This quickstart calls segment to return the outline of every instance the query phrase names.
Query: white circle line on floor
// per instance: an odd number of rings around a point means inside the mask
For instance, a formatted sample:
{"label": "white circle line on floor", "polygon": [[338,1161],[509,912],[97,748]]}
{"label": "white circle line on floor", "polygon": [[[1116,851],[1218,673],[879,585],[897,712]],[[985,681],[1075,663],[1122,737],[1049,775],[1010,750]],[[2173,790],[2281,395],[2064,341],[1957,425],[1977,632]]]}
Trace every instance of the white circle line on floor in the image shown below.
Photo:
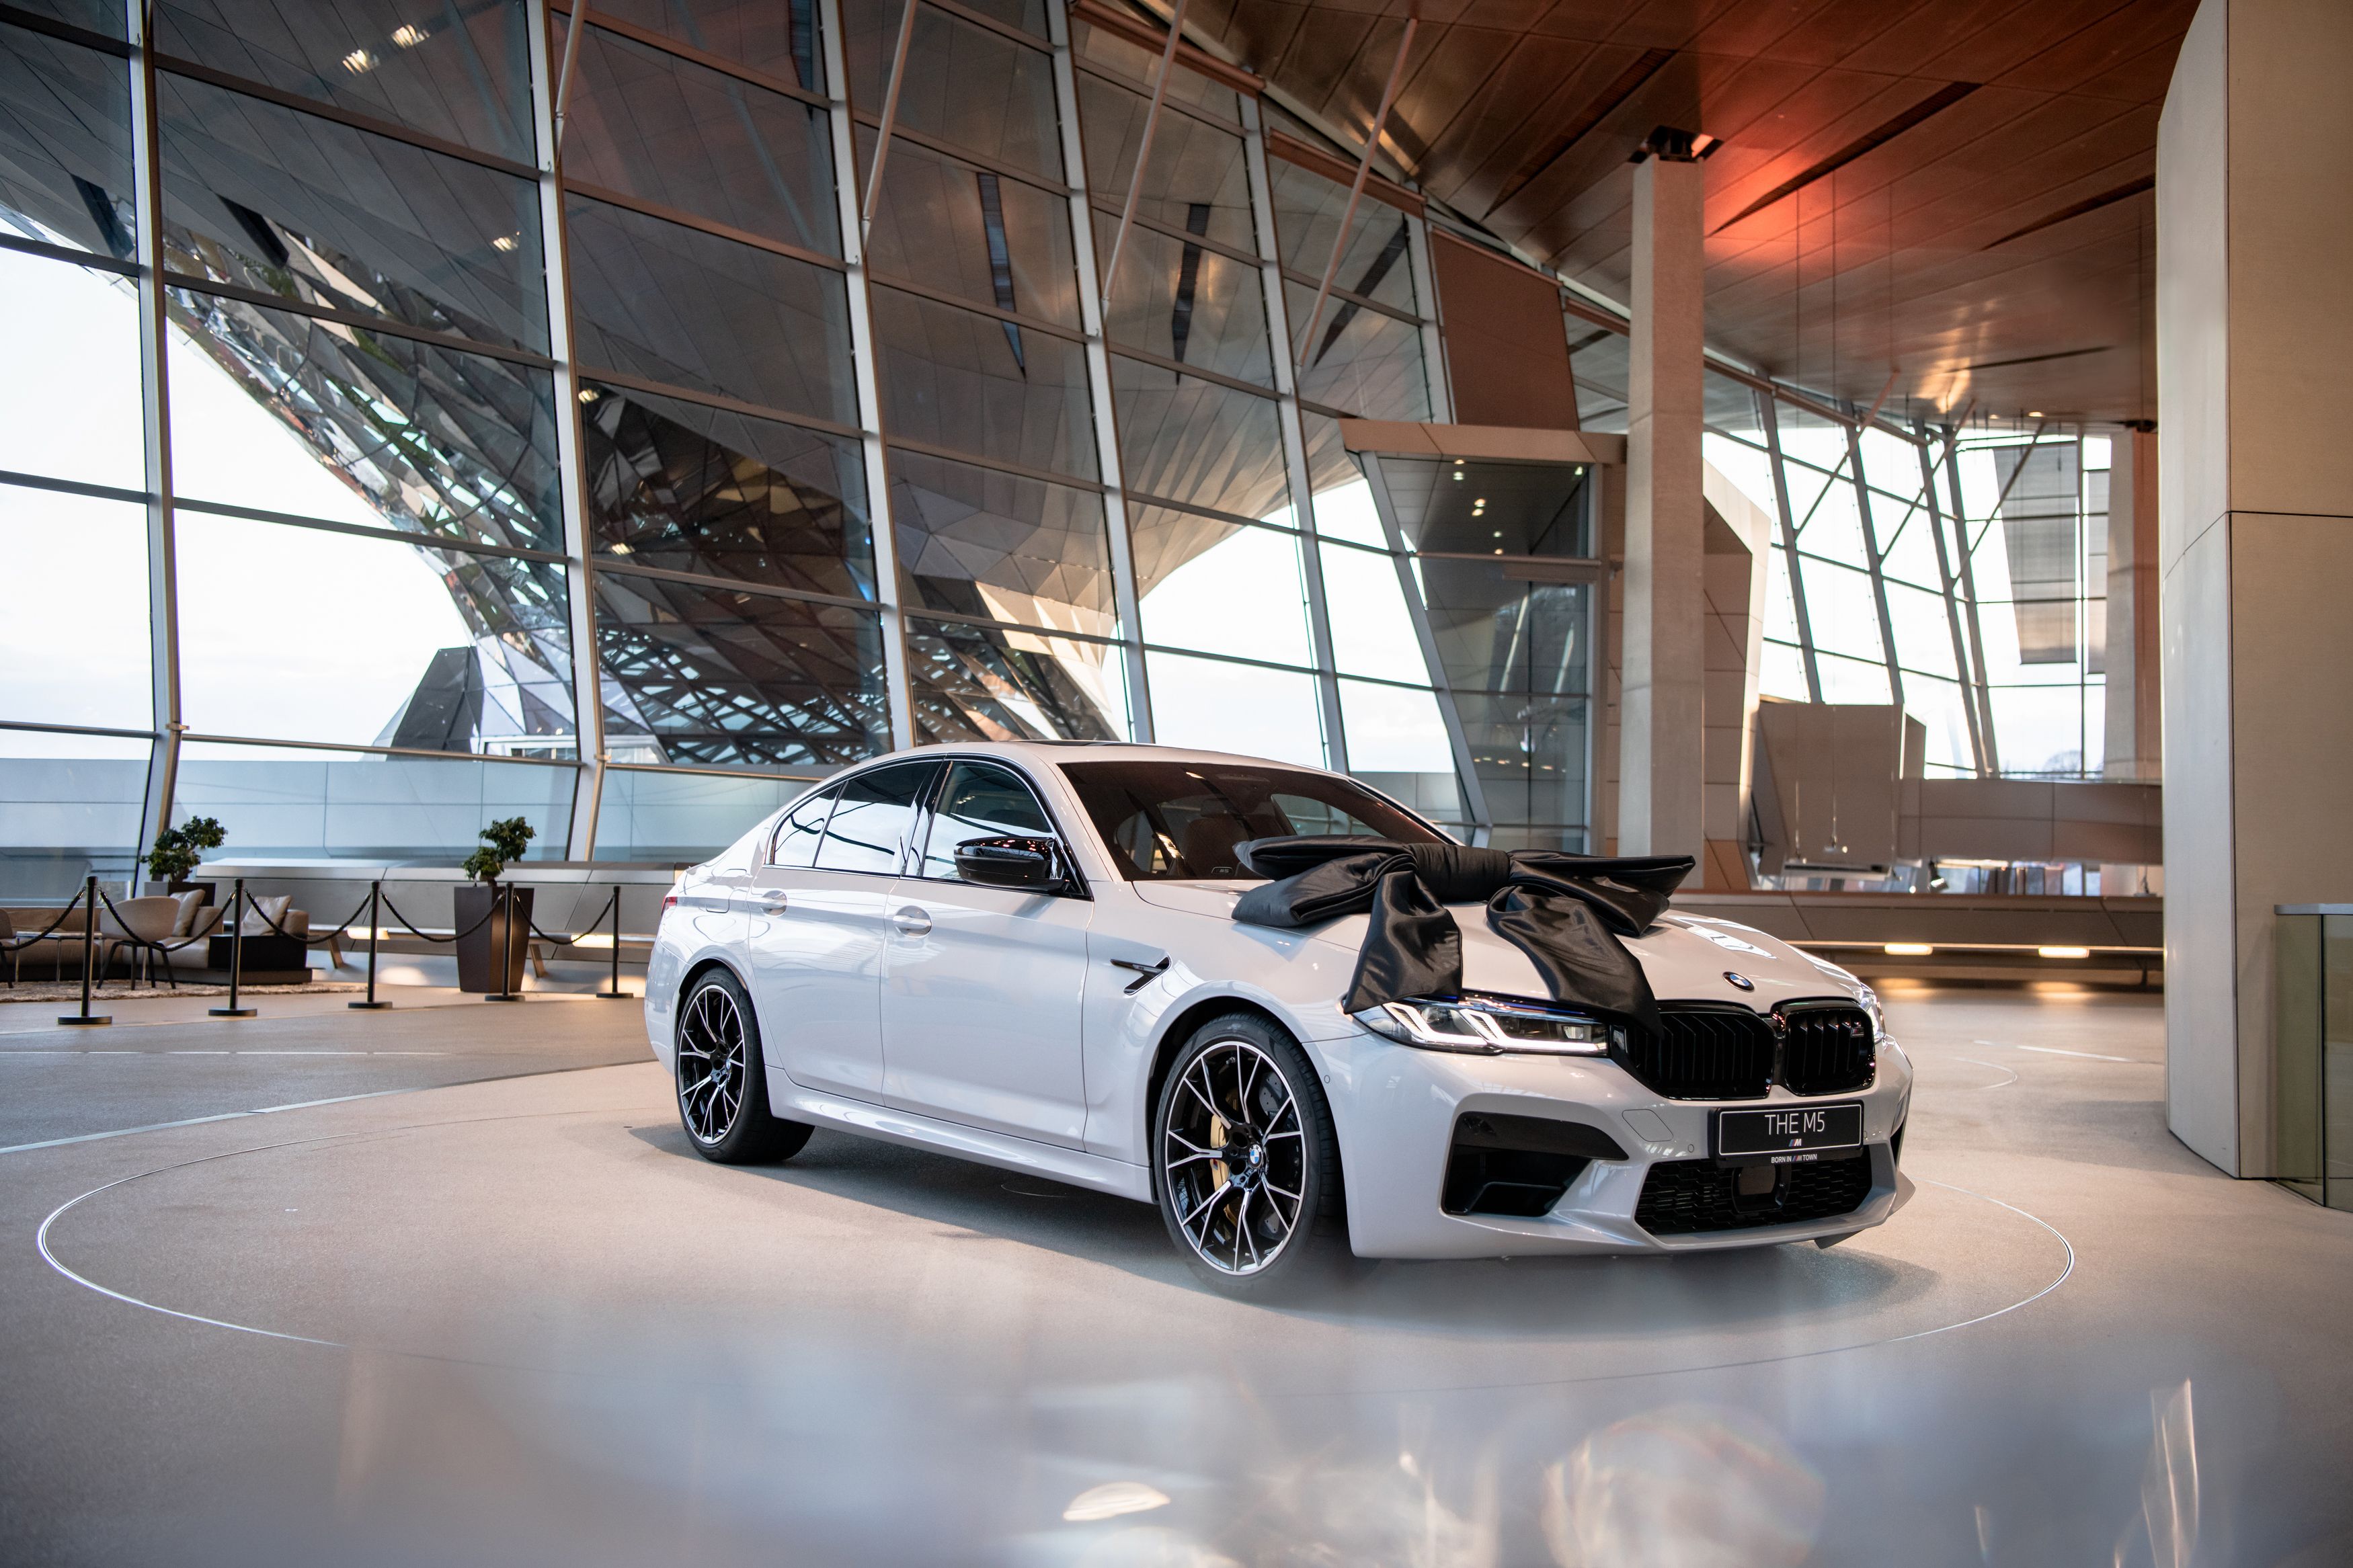
{"label": "white circle line on floor", "polygon": [[2013,1085],[2020,1081],[2018,1074],[2011,1069],[2001,1067],[1998,1064],[1983,1061],[1978,1058],[1956,1056],[1952,1059],[1987,1068],[2006,1075],[2003,1081],[1983,1087],[1989,1089]]}
{"label": "white circle line on floor", "polygon": [[[1841,1345],[1693,1366],[1672,1366],[1564,1378],[1519,1380],[1511,1384],[1456,1384],[1376,1390],[1292,1391],[1281,1398],[1356,1397],[1371,1393],[1397,1395],[1476,1393],[1487,1388],[1558,1386],[1737,1370],[1905,1343],[1977,1326],[2026,1308],[2056,1291],[2071,1278],[2077,1260],[2072,1242],[2053,1226],[2013,1204],[1951,1184],[1921,1177],[1918,1183],[1992,1205],[2026,1220],[2048,1233],[2063,1248],[2065,1261],[2059,1274],[2034,1294],[1960,1321]],[[287,1332],[207,1317],[151,1302],[100,1285],[65,1265],[48,1247],[48,1235],[54,1223],[81,1202],[140,1179],[238,1155],[472,1122],[598,1114],[588,1110],[467,1118],[299,1140],[217,1152],[121,1177],[69,1199],[46,1216],[37,1231],[37,1247],[47,1266],[66,1279],[109,1299],[182,1321],[279,1341],[349,1351],[350,1342]],[[414,1350],[386,1352],[408,1359],[434,1362],[460,1360]],[[561,1374],[561,1368],[528,1368],[517,1365],[507,1370],[534,1370]]]}

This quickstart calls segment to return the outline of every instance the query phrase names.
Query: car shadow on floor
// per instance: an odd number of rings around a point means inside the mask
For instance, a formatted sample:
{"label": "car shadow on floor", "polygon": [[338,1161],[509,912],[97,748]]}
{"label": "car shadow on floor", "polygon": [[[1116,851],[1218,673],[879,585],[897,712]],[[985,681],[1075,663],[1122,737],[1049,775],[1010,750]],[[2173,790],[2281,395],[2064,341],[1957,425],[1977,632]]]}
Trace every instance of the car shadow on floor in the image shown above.
{"label": "car shadow on floor", "polygon": [[[1582,1338],[1734,1331],[1746,1325],[1867,1319],[1918,1300],[1937,1286],[1938,1270],[1847,1246],[1825,1251],[1810,1242],[1680,1256],[1351,1262],[1331,1281],[1264,1309],[1341,1327],[1393,1328],[1466,1338],[1512,1337],[1533,1332]],[[1156,1209],[1145,1204],[906,1146],[819,1129],[801,1152],[781,1165],[726,1167],[726,1174],[820,1193],[947,1227],[935,1233],[944,1244],[992,1237],[1097,1264],[1172,1289],[1214,1297],[1176,1255]],[[681,1130],[671,1125],[632,1127],[629,1135],[661,1153],[702,1163]]]}

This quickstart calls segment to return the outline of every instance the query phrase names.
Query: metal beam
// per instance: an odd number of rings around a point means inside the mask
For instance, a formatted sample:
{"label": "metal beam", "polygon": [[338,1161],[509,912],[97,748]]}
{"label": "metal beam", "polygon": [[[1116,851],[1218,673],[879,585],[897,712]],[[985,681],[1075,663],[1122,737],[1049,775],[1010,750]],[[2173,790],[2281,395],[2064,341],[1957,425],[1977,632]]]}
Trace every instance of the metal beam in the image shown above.
{"label": "metal beam", "polygon": [[913,745],[915,736],[909,662],[905,645],[895,526],[892,515],[887,458],[882,436],[876,347],[864,251],[867,229],[877,192],[917,0],[909,0],[893,65],[885,119],[861,216],[857,195],[854,126],[849,101],[840,0],[818,0],[836,195],[842,234],[853,369],[857,388],[861,449],[884,664],[885,692],[891,742],[894,749]]}
{"label": "metal beam", "polygon": [[1304,355],[1313,342],[1345,248],[1349,231],[1366,184],[1419,24],[1418,16],[1409,15],[1366,137],[1366,143],[1314,302],[1303,339],[1293,350],[1294,359]]}
{"label": "metal beam", "polygon": [[[859,249],[862,252],[876,205],[896,117],[919,0],[907,0],[888,79],[884,106],[877,137],[874,158],[856,226]],[[838,72],[846,68],[837,58],[843,51],[838,47],[839,0],[827,0],[825,7],[835,15],[828,28],[828,82],[830,91],[846,94],[845,78]],[[838,167],[845,163],[850,172],[849,188],[855,188],[855,135],[846,123],[836,125]]]}
{"label": "metal beam", "polygon": [[1916,448],[1921,477],[1922,496],[1930,522],[1946,613],[1963,701],[1964,715],[1971,750],[1973,769],[1980,778],[1988,775],[1983,739],[1973,686],[1973,665],[1963,630],[1956,579],[1946,536],[1943,510],[1937,500],[1934,460],[1930,454],[1927,428],[1923,422]]}
{"label": "metal beam", "polygon": [[1123,468],[1114,414],[1103,308],[1108,289],[1097,286],[1090,203],[1067,14],[1060,4],[1046,6],[1065,176],[1071,182],[1067,209],[1071,224],[1098,464],[1103,481],[1104,519],[1124,664],[1132,739],[1148,742],[1155,738]]}
{"label": "metal beam", "polygon": [[164,213],[156,81],[147,0],[125,0],[124,11],[129,54],[136,237],[138,336],[142,394],[142,432],[146,490],[146,533],[152,718],[159,737],[152,746],[134,856],[144,852],[172,819],[183,732],[177,632],[176,540],[166,363],[170,330],[164,277]]}
{"label": "metal beam", "polygon": [[[1337,684],[1336,660],[1313,496],[1313,477],[1307,463],[1303,422],[1298,405],[1295,368],[1286,353],[1276,353],[1273,363],[1278,398],[1278,418],[1294,515],[1301,529],[1298,543],[1327,764],[1336,771],[1349,771],[1345,719]],[[1261,120],[1255,100],[1241,99],[1246,165],[1267,330],[1271,342],[1288,344],[1290,336]]]}
{"label": "metal beam", "polygon": [[1148,158],[1172,74],[1187,0],[1177,0],[1167,26],[1167,33],[1125,200],[1101,284],[1101,302],[1106,312],[1109,309],[1124,250],[1124,240],[1136,212]]}
{"label": "metal beam", "polygon": [[1787,479],[1778,426],[1778,413],[1773,396],[1767,391],[1752,389],[1767,445],[1782,542],[1785,554],[1804,673],[1810,702],[1820,703],[1823,700],[1822,690]]}
{"label": "metal beam", "polygon": [[556,79],[552,141],[555,149],[560,152],[565,126],[569,96],[576,65],[579,41],[589,0],[569,0],[571,6],[562,62]]}
{"label": "metal beam", "polygon": [[[605,763],[602,660],[596,635],[595,574],[595,525],[588,513],[581,383],[574,353],[566,228],[559,166],[557,115],[561,88],[548,57],[548,18],[545,0],[531,0],[525,19],[537,146],[537,191],[543,267],[545,278],[558,458],[559,499],[567,583],[567,624],[571,647],[570,684],[578,755],[585,771],[576,779],[565,858],[583,861],[594,859]],[[585,4],[575,1],[573,39]],[[563,69],[569,79],[569,47]]]}
{"label": "metal beam", "polygon": [[1972,564],[1973,554],[1957,474],[1957,426],[1946,426],[1944,465],[1956,539],[1966,624],[1974,661],[1973,694],[1978,711],[1978,723],[1983,744],[1982,767],[1989,777],[2000,775],[1998,736],[1990,705],[1986,657]]}
{"label": "metal beam", "polygon": [[[1475,844],[1485,846],[1492,837],[1494,820],[1443,662],[1409,548],[1398,523],[1380,458],[1367,452],[1359,456],[1422,655],[1430,675],[1463,795]],[[1586,810],[1588,842],[1591,835],[1592,777],[1588,764]],[[1588,695],[1587,701],[1588,743],[1591,737],[1593,704]]]}
{"label": "metal beam", "polygon": [[1901,709],[1905,700],[1901,668],[1894,635],[1883,570],[1883,557],[1879,548],[1860,448],[1858,426],[1851,425],[1846,428],[1850,477],[1853,484],[1868,571],[1883,646],[1883,653],[1893,704]]}
{"label": "metal beam", "polygon": [[1411,269],[1422,352],[1423,372],[1433,423],[1452,423],[1454,419],[1451,383],[1451,364],[1446,352],[1441,321],[1442,306],[1434,285],[1429,229],[1426,218],[1409,214],[1406,218],[1409,240],[1408,254]]}

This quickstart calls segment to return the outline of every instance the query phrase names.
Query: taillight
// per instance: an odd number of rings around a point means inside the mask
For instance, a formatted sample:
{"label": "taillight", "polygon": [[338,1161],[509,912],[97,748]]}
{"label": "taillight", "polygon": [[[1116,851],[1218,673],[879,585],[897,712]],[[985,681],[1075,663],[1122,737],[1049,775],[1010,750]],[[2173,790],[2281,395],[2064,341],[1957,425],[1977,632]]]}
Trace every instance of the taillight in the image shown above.
{"label": "taillight", "polygon": [[679,894],[674,890],[665,894],[662,902],[662,910],[665,915],[679,903]]}

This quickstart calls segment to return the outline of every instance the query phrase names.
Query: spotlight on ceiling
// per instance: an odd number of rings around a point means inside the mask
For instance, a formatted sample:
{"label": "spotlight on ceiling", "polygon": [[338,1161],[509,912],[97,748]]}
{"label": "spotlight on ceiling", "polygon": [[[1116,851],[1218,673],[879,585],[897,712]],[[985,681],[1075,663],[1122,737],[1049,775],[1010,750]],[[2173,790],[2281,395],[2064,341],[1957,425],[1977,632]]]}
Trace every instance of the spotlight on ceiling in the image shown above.
{"label": "spotlight on ceiling", "polygon": [[1698,162],[1709,156],[1723,144],[1722,139],[1709,134],[1662,125],[1655,128],[1631,155],[1630,162],[1640,163],[1654,155],[1665,162]]}

